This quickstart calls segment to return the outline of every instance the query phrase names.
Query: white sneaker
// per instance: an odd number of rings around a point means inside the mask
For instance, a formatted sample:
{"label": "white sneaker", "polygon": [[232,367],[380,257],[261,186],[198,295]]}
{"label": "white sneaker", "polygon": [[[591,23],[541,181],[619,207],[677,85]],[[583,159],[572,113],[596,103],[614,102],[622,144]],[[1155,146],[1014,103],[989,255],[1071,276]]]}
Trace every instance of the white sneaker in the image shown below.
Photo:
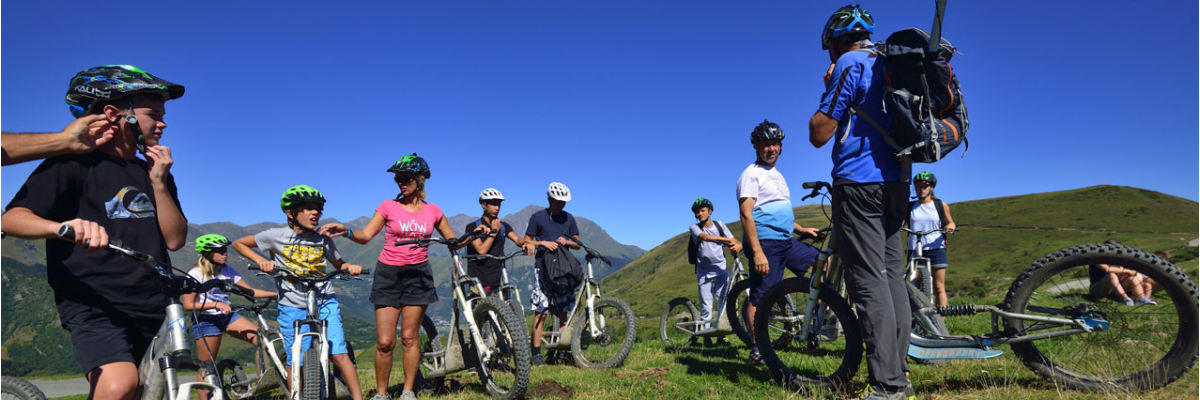
{"label": "white sneaker", "polygon": [[403,391],[402,395],[400,396],[398,400],[416,400],[417,398],[414,392],[410,391]]}
{"label": "white sneaker", "polygon": [[1147,297],[1145,297],[1138,299],[1135,303],[1135,305],[1157,305],[1158,303],[1154,300]]}

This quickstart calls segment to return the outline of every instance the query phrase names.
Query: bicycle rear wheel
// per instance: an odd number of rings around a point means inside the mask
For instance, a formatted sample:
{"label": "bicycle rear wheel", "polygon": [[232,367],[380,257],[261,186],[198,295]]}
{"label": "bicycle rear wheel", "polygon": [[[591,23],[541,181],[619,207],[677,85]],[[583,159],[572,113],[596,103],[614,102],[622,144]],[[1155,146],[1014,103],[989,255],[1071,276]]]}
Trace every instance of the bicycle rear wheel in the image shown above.
{"label": "bicycle rear wheel", "polygon": [[[611,297],[604,297],[594,302],[594,312],[590,315],[581,307],[582,312],[576,315],[573,337],[571,339],[571,347],[577,366],[587,369],[602,369],[611,368],[621,365],[630,352],[636,339],[636,321],[632,309],[622,300]],[[600,331],[593,336],[592,328],[593,324]]]}
{"label": "bicycle rear wheel", "polygon": [[[1047,255],[1026,269],[1013,284],[1005,299],[1004,308],[1012,312],[1041,316],[1082,320],[1093,328],[1092,332],[1069,334],[1012,345],[1014,352],[1026,366],[1041,376],[1075,389],[1092,390],[1110,390],[1115,387],[1142,390],[1153,390],[1173,382],[1194,366],[1198,356],[1197,288],[1188,276],[1172,264],[1146,252],[1125,246],[1092,244],[1066,248]],[[1090,266],[1098,264],[1120,266],[1153,279],[1160,287],[1155,295],[1156,305],[1126,306],[1110,297],[1098,298],[1091,289]],[[1011,319],[1004,319],[1005,333],[1011,336],[1062,333],[1076,326]]]}
{"label": "bicycle rear wheel", "polygon": [[700,317],[698,311],[689,298],[679,297],[670,301],[665,308],[660,320],[659,332],[660,340],[668,349],[675,350],[693,345],[697,339],[691,332],[699,328],[695,325],[676,326],[677,324],[698,321]]}
{"label": "bicycle rear wheel", "polygon": [[479,366],[476,371],[491,397],[506,399],[516,399],[524,396],[528,383],[530,367],[530,352],[529,343],[524,324],[518,321],[508,304],[496,298],[483,298],[474,306],[473,315],[484,341],[483,345],[492,351],[491,359]]}
{"label": "bicycle rear wheel", "polygon": [[47,398],[41,390],[32,384],[24,380],[9,376],[3,376],[1,385],[3,400],[46,400]]}
{"label": "bicycle rear wheel", "polygon": [[[786,386],[805,385],[815,385],[826,388],[841,389],[855,375],[863,356],[863,344],[856,318],[846,301],[839,296],[834,288],[823,284],[817,299],[827,309],[826,318],[836,318],[842,329],[841,335],[823,338],[819,335],[811,334],[807,343],[790,345],[794,340],[781,341],[782,337],[794,335],[799,329],[801,312],[783,313],[777,311],[777,307],[759,308],[755,318],[755,334],[761,353],[773,380]],[[807,304],[809,285],[807,278],[794,277],[784,280],[767,291],[762,300],[763,304]],[[817,327],[823,326],[826,321],[815,321]]]}

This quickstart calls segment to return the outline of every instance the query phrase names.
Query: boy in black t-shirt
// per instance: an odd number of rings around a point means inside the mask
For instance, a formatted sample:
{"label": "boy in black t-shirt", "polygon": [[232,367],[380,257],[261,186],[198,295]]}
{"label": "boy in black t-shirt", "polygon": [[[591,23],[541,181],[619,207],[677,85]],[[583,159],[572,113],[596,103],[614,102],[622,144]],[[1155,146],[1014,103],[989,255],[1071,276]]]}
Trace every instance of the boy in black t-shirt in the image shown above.
{"label": "boy in black t-shirt", "polygon": [[[188,225],[179,205],[175,183],[170,172],[173,162],[170,149],[159,144],[164,128],[165,101],[183,96],[184,87],[156,77],[131,65],[112,65],[83,70],[72,79],[66,98],[74,116],[99,115],[116,134],[93,153],[48,158],[34,171],[0,217],[6,233],[25,239],[55,238],[61,225],[70,225],[76,233],[75,244],[57,240],[47,240],[47,270],[62,325],[70,333],[77,361],[81,364],[91,384],[90,400],[130,399],[138,386],[137,365],[165,316],[167,300],[155,278],[137,262],[100,249],[112,239],[160,260],[169,260],[168,250],[177,250],[185,244]],[[146,160],[136,157],[140,150]]]}
{"label": "boy in black t-shirt", "polygon": [[[479,198],[479,202],[483,210],[481,218],[466,225],[463,232],[473,232],[478,225],[486,225],[491,233],[485,238],[471,240],[467,255],[486,254],[499,257],[504,257],[504,237],[510,239],[519,247],[525,241],[515,233],[509,224],[501,221],[498,215],[504,198],[501,192],[493,188],[489,188],[482,191]],[[468,262],[468,274],[479,279],[484,288],[486,295],[490,295],[493,290],[501,284],[502,261],[489,259],[478,259]]]}
{"label": "boy in black t-shirt", "polygon": [[560,324],[565,324],[568,312],[575,306],[575,292],[556,296],[547,292],[539,278],[542,267],[540,257],[543,251],[556,251],[560,246],[570,249],[579,249],[580,234],[576,221],[572,215],[564,210],[567,202],[571,200],[569,188],[562,183],[554,182],[548,188],[547,195],[548,207],[531,215],[525,234],[523,247],[528,254],[533,255],[536,251],[538,256],[535,260],[535,278],[537,282],[531,293],[530,301],[532,309],[535,313],[532,331],[532,356],[534,365],[539,365],[544,363],[541,353],[541,342],[545,317],[551,312],[558,316]]}

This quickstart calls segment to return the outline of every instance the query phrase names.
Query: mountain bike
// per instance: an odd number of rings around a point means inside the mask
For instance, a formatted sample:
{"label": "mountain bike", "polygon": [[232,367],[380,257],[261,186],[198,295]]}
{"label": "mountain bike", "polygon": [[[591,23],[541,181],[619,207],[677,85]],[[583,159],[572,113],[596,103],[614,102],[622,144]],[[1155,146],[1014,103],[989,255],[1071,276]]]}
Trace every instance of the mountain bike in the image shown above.
{"label": "mountain bike", "polygon": [[479,254],[463,256],[467,259],[491,259],[501,261],[501,278],[500,285],[493,289],[492,293],[496,295],[504,302],[509,305],[521,326],[525,326],[526,322],[526,318],[524,309],[520,299],[520,293],[519,288],[511,284],[508,273],[507,263],[511,258],[525,254],[524,250],[518,250],[502,257],[493,256],[489,254]]}
{"label": "mountain bike", "polygon": [[[1018,276],[999,306],[969,304],[935,308],[927,297],[909,283],[908,288],[915,325],[920,326],[911,333],[908,356],[919,359],[986,359],[1004,354],[993,347],[1007,343],[1023,364],[1044,378],[1077,390],[1109,390],[1115,388],[1151,390],[1171,383],[1193,367],[1198,357],[1197,289],[1188,276],[1172,264],[1143,251],[1119,245],[1093,244],[1065,248],[1039,259]],[[863,354],[863,344],[856,317],[833,282],[814,272],[814,276],[787,279],[767,292],[764,301],[779,301],[783,297],[795,297],[806,302],[805,313],[796,315],[776,315],[760,312],[754,317],[758,343],[773,343],[774,335],[792,335],[809,346],[759,346],[773,380],[788,385],[808,384],[830,388],[844,389],[859,367]],[[1122,306],[1110,298],[1096,297],[1092,291],[1089,270],[1096,264],[1119,265],[1157,280],[1165,294],[1155,306]],[[951,335],[940,330],[934,319],[972,315],[985,312],[992,316],[991,332],[971,335]],[[844,333],[839,340],[813,342],[811,326],[821,322],[815,318],[818,303],[827,307],[838,320]],[[825,182],[809,182],[803,187],[817,190],[830,187]],[[797,328],[793,330],[775,328],[781,325]],[[842,268],[837,262],[830,269]]]}
{"label": "mountain bike", "polygon": [[[528,384],[530,365],[530,345],[524,324],[516,317],[510,304],[494,297],[487,297],[479,280],[467,274],[456,249],[460,244],[475,238],[473,234],[467,234],[458,239],[424,238],[395,241],[395,246],[410,245],[426,247],[433,243],[446,244],[453,260],[452,279],[454,283],[451,300],[454,304],[449,332],[444,343],[431,318],[426,314],[421,323],[422,341],[419,345],[422,359],[420,365],[422,377],[431,379],[434,386],[438,388],[446,375],[470,369],[477,374],[491,396],[506,399],[523,398]],[[460,323],[466,327],[465,332]]]}
{"label": "mountain bike", "polygon": [[263,302],[257,302],[251,297],[252,304],[233,308],[234,314],[245,312],[252,315],[257,331],[258,343],[256,347],[254,364],[256,375],[248,376],[240,363],[232,359],[222,359],[217,365],[227,396],[239,400],[265,393],[275,388],[281,388],[285,396],[291,398],[292,394],[287,385],[283,385],[286,380],[283,374],[286,368],[280,354],[284,341],[278,330],[271,327],[261,313],[270,307],[274,299],[268,299]]}
{"label": "mountain bike", "polygon": [[697,307],[688,297],[678,297],[669,301],[660,319],[659,331],[660,341],[669,348],[679,348],[694,345],[699,337],[723,337],[736,332],[733,323],[742,330],[739,335],[747,335],[738,313],[734,307],[726,307],[726,303],[736,303],[738,296],[733,294],[748,291],[748,285],[740,285],[747,276],[741,261],[734,253],[735,265],[728,275],[728,281],[718,303],[714,309],[711,318],[702,320]]}
{"label": "mountain bike", "polygon": [[[330,344],[327,339],[327,321],[320,318],[320,302],[317,296],[318,286],[333,279],[346,280],[362,280],[362,277],[351,277],[348,271],[339,269],[323,275],[299,275],[283,267],[277,267],[270,273],[261,272],[257,265],[252,265],[247,268],[278,280],[289,280],[298,291],[306,294],[306,318],[293,321],[293,339],[291,353],[294,358],[290,370],[289,398],[293,400],[323,400],[350,396],[338,369],[330,367]],[[347,341],[348,354],[352,364],[356,364],[352,343]],[[304,350],[302,340],[307,337],[311,338],[312,344],[309,349]],[[370,275],[370,270],[364,267],[359,275]],[[277,358],[277,354],[272,346],[268,351]],[[301,327],[309,327],[309,332],[301,332]],[[299,361],[302,356],[303,366]],[[266,342],[260,339],[260,343]]]}
{"label": "mountain bike", "polygon": [[630,352],[636,339],[636,320],[631,308],[626,302],[614,297],[602,297],[600,287],[594,276],[593,267],[594,260],[612,265],[611,261],[573,237],[568,239],[577,243],[585,250],[586,275],[576,292],[574,306],[568,313],[565,324],[560,324],[556,316],[546,319],[546,323],[551,325],[544,330],[542,340],[546,349],[556,351],[570,350],[576,365],[581,368],[590,369],[606,369],[621,365]]}
{"label": "mountain bike", "polygon": [[[194,391],[203,390],[208,392],[211,400],[225,400],[225,395],[215,363],[199,361],[192,356],[192,338],[186,333],[185,312],[179,298],[181,294],[206,293],[215,288],[231,293],[253,297],[253,292],[227,280],[213,279],[201,284],[183,271],[176,270],[170,264],[155,260],[152,256],[122,246],[119,240],[111,240],[106,250],[136,261],[160,282],[167,298],[166,317],[139,364],[139,381],[138,400],[161,400],[165,397],[170,400],[188,400]],[[203,378],[202,382],[181,383],[178,374],[179,369],[198,371]],[[57,234],[60,239],[74,242],[75,232],[69,225],[62,225]],[[183,273],[177,275],[173,270]]]}
{"label": "mountain bike", "polygon": [[0,391],[2,391],[2,400],[47,400],[46,396],[41,390],[31,383],[16,377],[7,376],[3,376],[0,380]]}

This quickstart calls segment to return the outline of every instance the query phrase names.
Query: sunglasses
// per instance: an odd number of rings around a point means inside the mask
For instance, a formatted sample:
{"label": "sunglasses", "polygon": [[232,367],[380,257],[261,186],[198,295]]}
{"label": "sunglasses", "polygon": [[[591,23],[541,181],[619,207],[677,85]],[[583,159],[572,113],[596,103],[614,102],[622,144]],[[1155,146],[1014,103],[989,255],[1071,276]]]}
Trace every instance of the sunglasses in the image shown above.
{"label": "sunglasses", "polygon": [[416,177],[415,176],[407,175],[397,175],[394,177],[394,181],[399,184],[406,184],[411,181],[416,179]]}

